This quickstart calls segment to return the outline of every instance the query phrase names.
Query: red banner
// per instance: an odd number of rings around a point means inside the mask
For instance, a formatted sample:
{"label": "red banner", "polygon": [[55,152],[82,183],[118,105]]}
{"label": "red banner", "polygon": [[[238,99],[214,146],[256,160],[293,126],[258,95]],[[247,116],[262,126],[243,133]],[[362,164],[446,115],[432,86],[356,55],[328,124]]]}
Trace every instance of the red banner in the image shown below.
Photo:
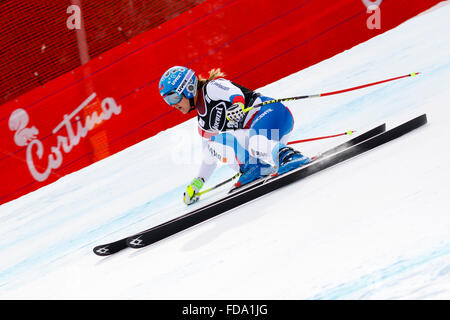
{"label": "red banner", "polygon": [[318,0],[296,0],[274,1],[248,0],[210,0],[105,53],[86,64],[0,107],[0,129],[1,133],[0,170],[3,182],[0,188],[0,203],[4,203],[52,182],[67,174],[82,168],[184,121],[193,115],[185,116],[166,105],[158,94],[158,81],[164,71],[175,64],[187,66],[205,75],[210,68],[221,67],[230,79],[250,88],[258,88],[330,57],[394,27],[440,1],[390,0],[378,1],[379,7],[373,7],[374,1],[340,0],[329,2]]}

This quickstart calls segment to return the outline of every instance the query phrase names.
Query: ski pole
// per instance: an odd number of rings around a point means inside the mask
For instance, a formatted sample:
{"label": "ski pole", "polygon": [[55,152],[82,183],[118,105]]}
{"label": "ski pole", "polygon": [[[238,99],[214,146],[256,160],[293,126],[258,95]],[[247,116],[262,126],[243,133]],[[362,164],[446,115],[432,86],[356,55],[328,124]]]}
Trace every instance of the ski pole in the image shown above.
{"label": "ski pole", "polygon": [[[317,140],[324,139],[341,136],[346,135],[350,135],[357,131],[354,131],[351,130],[346,132],[338,134],[327,136],[312,138],[294,141],[289,142],[287,143],[288,145],[293,144],[302,143],[304,142]],[[220,187],[230,182],[241,175],[241,173],[237,173],[237,174],[225,180],[210,188],[198,193],[197,195],[200,196]]]}
{"label": "ski pole", "polygon": [[414,77],[421,73],[417,72],[414,72],[409,74],[388,79],[379,81],[358,86],[331,92],[307,95],[292,97],[277,99],[270,100],[266,101],[245,109],[245,111],[248,111],[258,107],[273,103],[297,100],[311,98],[328,96],[338,94],[363,88],[375,85],[408,77]]}
{"label": "ski pole", "polygon": [[333,135],[318,137],[305,139],[293,141],[288,142],[287,145],[302,143],[312,141],[337,137],[345,135],[350,135],[357,131],[354,131],[351,130],[343,133]]}
{"label": "ski pole", "polygon": [[198,193],[197,195],[200,196],[217,188],[221,186],[230,182],[241,175],[240,171],[239,173],[238,173],[230,178],[229,178],[222,182],[210,188]]}
{"label": "ski pole", "polygon": [[[312,138],[294,141],[292,141],[287,143],[288,145],[293,144],[302,143],[304,142],[317,140],[335,137],[346,135],[350,135],[357,131],[353,131],[351,130],[346,132],[338,134],[327,136]],[[200,196],[205,194],[222,186],[228,183],[237,178],[242,174],[240,172],[210,188],[198,193],[197,195]]]}

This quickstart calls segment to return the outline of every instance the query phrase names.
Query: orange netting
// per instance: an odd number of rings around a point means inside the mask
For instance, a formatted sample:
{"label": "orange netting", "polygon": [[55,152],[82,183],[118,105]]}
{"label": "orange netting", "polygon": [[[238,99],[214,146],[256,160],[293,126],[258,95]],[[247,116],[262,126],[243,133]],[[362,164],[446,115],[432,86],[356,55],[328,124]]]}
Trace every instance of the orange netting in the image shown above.
{"label": "orange netting", "polygon": [[73,11],[67,12],[69,6],[77,5],[80,10],[84,27],[84,43],[88,49],[88,57],[92,59],[102,53],[192,8],[206,0],[119,0],[111,1],[89,0],[33,0],[29,1],[19,0],[5,0],[0,2],[0,105],[77,67],[86,61],[86,50],[81,50],[77,38],[77,33],[67,27],[67,20],[73,15]]}

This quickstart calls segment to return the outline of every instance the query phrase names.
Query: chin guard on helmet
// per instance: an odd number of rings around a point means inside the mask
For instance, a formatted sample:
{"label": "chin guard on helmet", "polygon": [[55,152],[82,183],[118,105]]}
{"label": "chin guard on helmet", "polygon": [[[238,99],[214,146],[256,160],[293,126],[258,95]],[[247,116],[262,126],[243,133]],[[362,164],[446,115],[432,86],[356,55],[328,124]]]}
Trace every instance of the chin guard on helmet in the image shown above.
{"label": "chin guard on helmet", "polygon": [[190,112],[194,110],[195,108],[194,98],[190,98],[192,99],[189,99],[190,104],[190,108],[188,112]]}

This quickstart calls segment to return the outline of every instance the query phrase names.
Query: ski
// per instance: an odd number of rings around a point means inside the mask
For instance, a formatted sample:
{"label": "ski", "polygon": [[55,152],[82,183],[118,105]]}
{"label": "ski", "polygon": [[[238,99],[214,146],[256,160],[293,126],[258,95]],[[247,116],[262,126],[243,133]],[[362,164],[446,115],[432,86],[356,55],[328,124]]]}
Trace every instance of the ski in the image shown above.
{"label": "ski", "polygon": [[97,246],[93,248],[93,250],[96,255],[103,256],[108,256],[115,253],[127,248],[127,241],[126,243],[127,238],[124,238],[113,242]]}
{"label": "ski", "polygon": [[378,126],[358,136],[357,136],[350,140],[330,149],[318,155],[315,160],[334,154],[350,147],[359,143],[375,136],[386,131],[386,124],[382,124]]}
{"label": "ski", "polygon": [[[307,165],[309,166],[314,162],[320,159],[336,153],[359,143],[381,133],[386,130],[386,124],[382,124],[354,138],[330,149],[312,158],[312,162]],[[266,176],[258,179],[252,182],[239,187],[234,187],[229,190],[228,194],[235,194],[239,192],[243,191],[261,184],[270,179],[270,176]]]}
{"label": "ski", "polygon": [[312,163],[300,168],[272,178],[236,194],[231,194],[224,198],[197,210],[151,228],[134,236],[129,237],[126,241],[128,246],[132,248],[141,248],[149,245],[173,235],[212,218],[220,214],[258,198],[282,187],[354,157],[386,143],[422,126],[428,122],[425,114],[422,115],[385,132],[381,133],[332,155],[324,157]]}
{"label": "ski", "polygon": [[[109,243],[97,246],[93,250],[96,255],[103,256],[107,256],[113,254],[126,248],[129,246],[134,247],[140,247],[146,243],[140,241],[139,235],[144,234],[157,227],[155,227],[144,231],[134,236],[125,238]],[[332,148],[321,154],[315,159],[316,161],[324,157],[346,149],[386,131],[386,124],[382,124],[360,135],[353,138],[342,144]],[[194,215],[201,212],[206,209],[217,205],[228,198],[229,196],[223,198],[206,205],[187,214],[188,215]],[[236,191],[233,195],[234,196],[246,190],[250,187],[245,186]],[[158,226],[159,227],[174,222],[172,220]],[[252,187],[256,187],[254,184]]]}

